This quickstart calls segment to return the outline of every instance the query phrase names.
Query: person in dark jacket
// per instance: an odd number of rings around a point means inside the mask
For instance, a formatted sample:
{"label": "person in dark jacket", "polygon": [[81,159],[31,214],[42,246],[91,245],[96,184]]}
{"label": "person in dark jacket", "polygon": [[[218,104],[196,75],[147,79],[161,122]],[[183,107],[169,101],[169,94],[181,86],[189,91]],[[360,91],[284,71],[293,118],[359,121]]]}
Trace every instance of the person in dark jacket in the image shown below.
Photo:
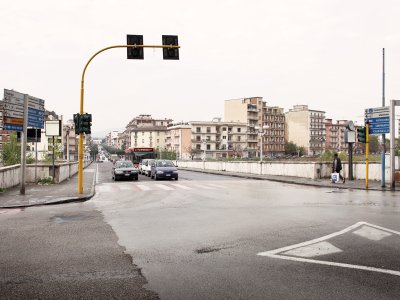
{"label": "person in dark jacket", "polygon": [[342,166],[340,158],[339,158],[337,153],[335,153],[334,156],[332,171],[333,172],[335,172],[339,174],[339,178],[345,183],[345,179],[340,173],[341,169],[342,171]]}

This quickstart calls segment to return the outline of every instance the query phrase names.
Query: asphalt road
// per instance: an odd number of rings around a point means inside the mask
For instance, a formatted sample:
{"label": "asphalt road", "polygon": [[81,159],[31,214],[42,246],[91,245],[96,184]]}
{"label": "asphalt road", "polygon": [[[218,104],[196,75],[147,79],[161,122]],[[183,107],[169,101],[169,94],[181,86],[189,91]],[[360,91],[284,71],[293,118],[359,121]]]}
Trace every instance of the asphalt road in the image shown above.
{"label": "asphalt road", "polygon": [[141,268],[149,283],[146,287],[155,292],[163,299],[398,299],[400,292],[400,218],[399,200],[393,193],[314,188],[264,181],[250,180],[183,171],[179,175],[179,181],[155,181],[141,175],[138,182],[111,182],[107,163],[100,166],[96,196],[92,201],[103,214],[106,221],[118,236],[118,242]]}
{"label": "asphalt road", "polygon": [[96,196],[88,202],[53,206],[28,208],[24,210],[0,210],[0,299],[110,299],[260,299],[398,299],[400,294],[400,200],[393,193],[316,188],[270,182],[204,174],[180,170],[179,181],[156,181],[140,175],[139,181],[111,181],[111,163],[98,164]]}

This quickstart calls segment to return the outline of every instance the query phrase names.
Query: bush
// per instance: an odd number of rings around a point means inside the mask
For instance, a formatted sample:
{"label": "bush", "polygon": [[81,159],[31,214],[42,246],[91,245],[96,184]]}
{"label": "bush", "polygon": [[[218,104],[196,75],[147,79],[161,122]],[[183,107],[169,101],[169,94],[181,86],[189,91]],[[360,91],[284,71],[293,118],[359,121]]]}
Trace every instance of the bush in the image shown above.
{"label": "bush", "polygon": [[41,185],[46,185],[53,184],[54,182],[52,177],[43,177],[45,178],[41,178],[38,180],[38,184]]}

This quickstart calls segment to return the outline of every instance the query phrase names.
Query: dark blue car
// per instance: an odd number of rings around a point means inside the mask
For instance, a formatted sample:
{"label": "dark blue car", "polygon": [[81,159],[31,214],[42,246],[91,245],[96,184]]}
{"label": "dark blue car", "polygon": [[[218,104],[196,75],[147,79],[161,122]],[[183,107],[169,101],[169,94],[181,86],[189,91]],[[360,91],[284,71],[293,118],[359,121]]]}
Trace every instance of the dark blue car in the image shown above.
{"label": "dark blue car", "polygon": [[173,179],[178,180],[178,172],[177,168],[171,160],[156,160],[152,162],[151,169],[151,179],[159,180],[160,179]]}

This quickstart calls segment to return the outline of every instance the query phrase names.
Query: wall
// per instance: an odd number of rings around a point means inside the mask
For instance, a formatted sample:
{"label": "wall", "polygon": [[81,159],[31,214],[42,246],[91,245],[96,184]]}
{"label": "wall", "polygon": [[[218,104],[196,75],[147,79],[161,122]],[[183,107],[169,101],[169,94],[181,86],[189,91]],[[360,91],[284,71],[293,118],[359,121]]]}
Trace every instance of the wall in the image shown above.
{"label": "wall", "polygon": [[[243,173],[247,173],[264,175],[285,176],[290,176],[314,179],[325,178],[330,178],[332,170],[332,163],[328,162],[282,162],[276,161],[259,163],[261,162],[232,162],[214,161],[210,162],[194,161],[179,161],[177,165],[181,168],[190,168]],[[369,180],[381,181],[381,163],[371,162],[369,164]],[[354,179],[365,179],[366,171],[365,163],[359,162],[353,162],[353,175]],[[348,177],[348,163],[342,162],[343,168],[342,174]],[[390,182],[390,177],[386,171],[385,181]]]}
{"label": "wall", "polygon": [[[0,188],[9,188],[20,184],[20,164],[16,165],[10,166],[0,168]],[[55,165],[55,182],[59,183],[63,181],[72,176],[78,172],[78,162],[71,162],[69,163],[61,163]],[[46,164],[37,164],[37,179],[48,177],[52,177],[53,173],[52,165]],[[35,183],[35,164],[30,164],[26,166],[25,183]],[[84,168],[91,164],[91,161],[84,161]]]}

